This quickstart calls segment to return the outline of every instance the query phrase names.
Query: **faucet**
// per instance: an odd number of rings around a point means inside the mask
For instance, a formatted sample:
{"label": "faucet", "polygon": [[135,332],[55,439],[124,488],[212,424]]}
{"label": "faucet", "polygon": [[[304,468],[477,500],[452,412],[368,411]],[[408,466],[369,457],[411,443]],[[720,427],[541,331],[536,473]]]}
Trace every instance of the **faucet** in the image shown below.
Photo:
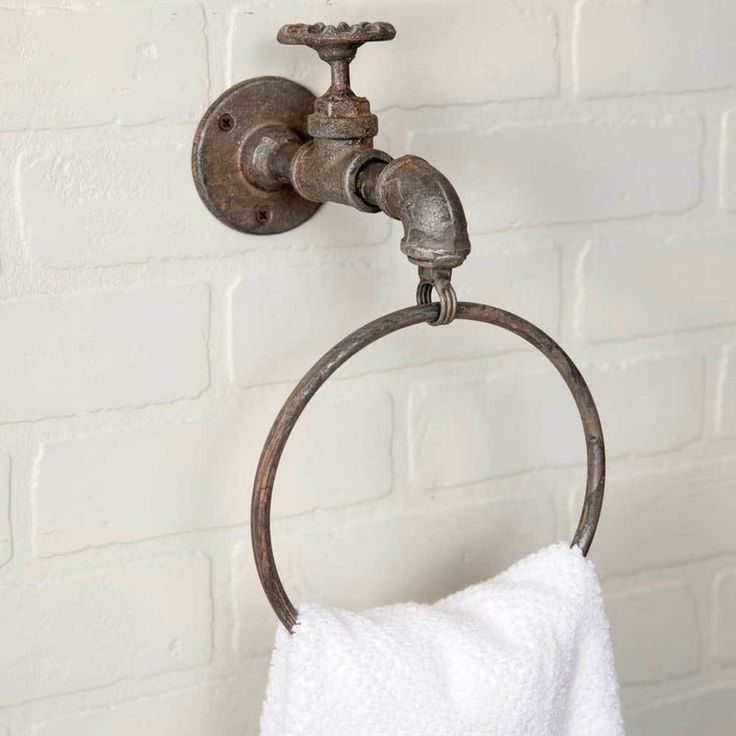
{"label": "faucet", "polygon": [[368,100],[355,94],[350,87],[350,64],[363,43],[392,40],[396,34],[393,25],[383,22],[349,24],[291,24],[281,27],[276,38],[281,44],[309,46],[331,67],[331,85],[318,99],[303,86],[282,77],[259,77],[236,84],[213,103],[201,121],[194,139],[192,166],[197,191],[210,211],[228,226],[247,233],[270,234],[288,231],[308,220],[325,201],[345,204],[367,213],[383,212],[403,225],[402,251],[419,270],[418,304],[430,303],[433,289],[440,299],[439,317],[429,324],[447,324],[454,318],[457,301],[451,282],[452,269],[462,264],[470,251],[466,218],[459,197],[446,177],[422,158],[408,154],[395,159],[372,145],[379,126]]}

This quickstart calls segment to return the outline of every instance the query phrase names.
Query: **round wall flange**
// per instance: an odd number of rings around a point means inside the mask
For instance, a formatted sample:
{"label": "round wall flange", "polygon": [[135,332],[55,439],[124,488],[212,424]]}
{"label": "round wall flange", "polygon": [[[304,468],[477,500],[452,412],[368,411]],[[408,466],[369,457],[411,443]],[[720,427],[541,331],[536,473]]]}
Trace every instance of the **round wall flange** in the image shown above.
{"label": "round wall flange", "polygon": [[241,232],[257,234],[273,234],[291,230],[309,219],[321,204],[304,199],[288,183],[277,189],[263,189],[249,182],[244,175],[242,165],[243,146],[250,132],[269,123],[284,125],[304,142],[310,139],[307,130],[307,116],[313,112],[315,96],[303,86],[282,77],[260,77],[244,81],[230,88],[213,103],[203,117],[195,135],[192,156],[192,172],[199,195],[213,215],[227,225]]}

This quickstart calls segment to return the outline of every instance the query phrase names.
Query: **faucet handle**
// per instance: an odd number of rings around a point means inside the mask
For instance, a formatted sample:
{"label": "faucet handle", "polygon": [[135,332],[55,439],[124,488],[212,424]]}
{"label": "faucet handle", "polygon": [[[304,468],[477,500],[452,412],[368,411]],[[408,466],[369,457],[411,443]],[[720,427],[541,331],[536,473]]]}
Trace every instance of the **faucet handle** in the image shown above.
{"label": "faucet handle", "polygon": [[330,64],[332,73],[331,93],[341,95],[350,92],[349,65],[355,56],[358,48],[367,42],[392,40],[397,34],[392,24],[385,22],[362,22],[351,25],[342,22],[335,25],[327,25],[323,23],[307,24],[288,24],[281,27],[277,35],[278,42],[289,45],[305,45],[315,50],[322,60]]}
{"label": "faucet handle", "polygon": [[396,34],[395,28],[389,22],[378,22],[363,22],[350,25],[344,22],[333,25],[327,25],[323,23],[307,24],[288,24],[281,27],[277,35],[277,39],[280,43],[290,45],[306,45],[317,51],[324,60],[329,61],[337,55],[348,53],[355,54],[355,50],[365,42],[384,41],[393,39]]}

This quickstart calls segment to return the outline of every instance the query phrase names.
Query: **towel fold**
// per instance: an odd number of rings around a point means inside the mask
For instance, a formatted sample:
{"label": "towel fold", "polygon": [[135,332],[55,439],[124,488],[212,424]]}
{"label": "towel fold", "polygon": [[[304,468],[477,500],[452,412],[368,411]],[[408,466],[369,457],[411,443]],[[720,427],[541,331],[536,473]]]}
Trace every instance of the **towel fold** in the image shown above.
{"label": "towel fold", "polygon": [[496,577],[430,605],[401,604],[355,613],[302,604],[293,636],[281,629],[277,635],[261,723],[261,736],[622,736],[623,728],[608,626],[595,569],[579,550],[558,543],[524,559]]}

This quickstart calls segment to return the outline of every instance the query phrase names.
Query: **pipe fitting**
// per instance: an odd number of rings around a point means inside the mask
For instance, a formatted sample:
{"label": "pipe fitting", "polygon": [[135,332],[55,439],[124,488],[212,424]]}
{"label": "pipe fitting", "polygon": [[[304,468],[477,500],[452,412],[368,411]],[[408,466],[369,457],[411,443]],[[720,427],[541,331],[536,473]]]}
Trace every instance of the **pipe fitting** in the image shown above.
{"label": "pipe fitting", "polygon": [[423,159],[412,155],[405,155],[388,163],[379,174],[375,186],[375,202],[389,216],[402,222],[404,233],[401,243],[401,249],[411,262],[420,267],[451,269],[461,265],[471,250],[467,229],[467,222],[461,202],[454,188],[445,176]]}
{"label": "pipe fitting", "polygon": [[[356,95],[350,87],[350,64],[361,44],[392,39],[396,32],[389,23],[311,25],[298,24],[283,26],[277,36],[281,43],[309,46],[331,67],[331,85],[319,99],[298,84],[276,77],[262,77],[236,85],[215,102],[201,123],[194,144],[193,167],[198,188],[207,206],[223,221],[243,231],[267,234],[288,230],[309,218],[324,201],[346,204],[366,213],[382,211],[403,224],[402,252],[423,272],[421,292],[425,295],[431,282],[437,292],[447,292],[451,270],[462,264],[470,251],[466,219],[458,194],[444,175],[422,158],[409,154],[396,159],[372,146],[378,126],[367,99]],[[448,306],[447,315],[455,314]]]}

